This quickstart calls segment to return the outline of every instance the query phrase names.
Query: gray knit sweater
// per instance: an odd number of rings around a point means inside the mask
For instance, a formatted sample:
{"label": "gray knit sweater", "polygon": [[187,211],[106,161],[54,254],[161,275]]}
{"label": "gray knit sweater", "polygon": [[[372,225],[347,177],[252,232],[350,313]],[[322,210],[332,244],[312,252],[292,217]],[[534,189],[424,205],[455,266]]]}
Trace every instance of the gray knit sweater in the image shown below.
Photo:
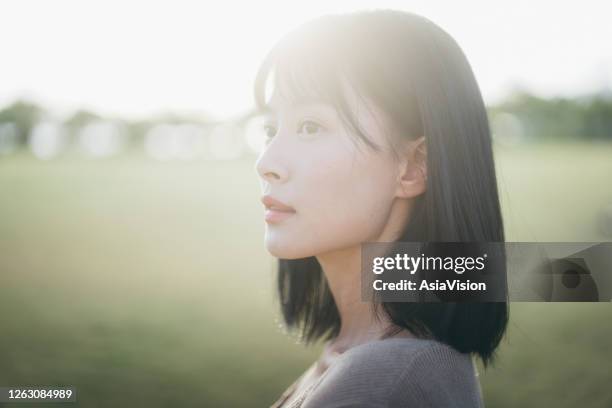
{"label": "gray knit sweater", "polygon": [[304,408],[335,408],[348,407],[359,408],[406,407],[483,407],[480,387],[472,357],[468,354],[462,354],[450,347],[437,341],[411,338],[390,338],[371,342],[354,347],[341,354],[306,394],[304,398],[290,406]]}

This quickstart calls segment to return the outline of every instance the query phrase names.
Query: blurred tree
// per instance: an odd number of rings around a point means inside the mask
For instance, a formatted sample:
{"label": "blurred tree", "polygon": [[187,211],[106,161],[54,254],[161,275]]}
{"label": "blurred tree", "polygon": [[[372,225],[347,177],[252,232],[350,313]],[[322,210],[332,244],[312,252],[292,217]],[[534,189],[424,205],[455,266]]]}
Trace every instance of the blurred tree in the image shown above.
{"label": "blurred tree", "polygon": [[585,136],[589,138],[607,138],[612,140],[612,100],[601,97],[597,97],[592,100],[584,111],[585,127]]}
{"label": "blurred tree", "polygon": [[27,144],[30,132],[33,127],[41,118],[44,112],[40,107],[32,103],[25,101],[17,101],[0,111],[0,123],[7,123],[12,122],[17,126],[18,132],[18,145],[23,146]]}
{"label": "blurred tree", "polygon": [[130,121],[125,123],[127,127],[129,136],[128,141],[128,149],[131,149],[133,151],[138,151],[142,152],[143,146],[144,146],[146,133],[155,125],[155,120],[140,120],[138,121]]}
{"label": "blurred tree", "polygon": [[66,119],[64,123],[70,140],[70,144],[74,145],[77,143],[78,131],[89,123],[102,119],[103,118],[99,115],[90,111],[84,110],[79,110],[67,119]]}
{"label": "blurred tree", "polygon": [[551,139],[555,140],[576,138],[585,139],[607,139],[612,140],[612,99],[601,96],[591,96],[584,98],[575,98],[571,99],[563,98],[544,99],[522,91],[514,94],[501,103],[489,108],[491,116],[501,113],[510,113],[516,116],[521,122],[525,131],[525,136],[529,139]]}
{"label": "blurred tree", "polygon": [[93,121],[103,119],[99,115],[89,111],[83,110],[79,110],[67,119],[64,123],[69,130],[77,130],[88,123]]}

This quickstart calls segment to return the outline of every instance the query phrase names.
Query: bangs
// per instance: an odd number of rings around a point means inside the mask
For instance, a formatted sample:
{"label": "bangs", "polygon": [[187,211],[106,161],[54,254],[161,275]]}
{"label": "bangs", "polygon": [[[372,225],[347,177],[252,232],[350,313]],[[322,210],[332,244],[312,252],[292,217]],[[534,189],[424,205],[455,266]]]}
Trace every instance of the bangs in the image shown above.
{"label": "bangs", "polygon": [[[343,44],[344,36],[339,24],[331,27],[313,27],[305,32],[297,31],[286,37],[272,49],[258,70],[255,82],[255,101],[258,114],[270,112],[268,100],[276,91],[284,103],[317,102],[327,103],[335,108],[346,126],[356,134],[372,149],[379,151],[381,147],[371,141],[364,132],[346,99],[345,85],[350,84],[358,94],[360,89],[352,79],[351,72],[347,68],[351,57],[344,52],[347,48]],[[333,35],[329,30],[334,30]]]}
{"label": "bangs", "polygon": [[317,21],[314,27],[309,30],[304,27],[292,32],[281,40],[269,53],[258,71],[255,83],[255,98],[258,109],[266,111],[267,107],[266,99],[267,85],[270,76],[273,76],[273,86],[286,101],[295,102],[301,100],[319,100],[323,102],[336,104],[339,99],[343,99],[340,81],[342,67],[338,64],[342,59],[341,53],[342,47],[332,44],[340,41],[336,32],[332,35],[330,25],[322,25]]}

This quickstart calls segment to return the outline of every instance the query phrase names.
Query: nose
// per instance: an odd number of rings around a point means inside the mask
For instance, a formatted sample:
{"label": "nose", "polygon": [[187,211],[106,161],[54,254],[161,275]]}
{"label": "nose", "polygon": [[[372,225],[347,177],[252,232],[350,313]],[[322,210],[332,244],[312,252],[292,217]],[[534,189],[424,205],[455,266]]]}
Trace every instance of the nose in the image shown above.
{"label": "nose", "polygon": [[288,177],[288,169],[278,157],[275,149],[270,145],[262,151],[258,159],[257,159],[255,168],[262,181],[270,183],[279,184],[285,182]]}

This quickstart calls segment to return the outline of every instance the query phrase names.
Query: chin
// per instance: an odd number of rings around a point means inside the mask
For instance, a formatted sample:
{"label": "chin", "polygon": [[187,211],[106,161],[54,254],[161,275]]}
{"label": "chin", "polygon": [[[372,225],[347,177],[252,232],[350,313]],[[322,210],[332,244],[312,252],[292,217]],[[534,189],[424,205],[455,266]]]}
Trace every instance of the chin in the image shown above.
{"label": "chin", "polygon": [[304,258],[312,255],[303,251],[298,248],[288,240],[284,240],[280,241],[275,239],[266,238],[265,243],[266,250],[273,256],[278,258],[287,259],[297,259]]}

